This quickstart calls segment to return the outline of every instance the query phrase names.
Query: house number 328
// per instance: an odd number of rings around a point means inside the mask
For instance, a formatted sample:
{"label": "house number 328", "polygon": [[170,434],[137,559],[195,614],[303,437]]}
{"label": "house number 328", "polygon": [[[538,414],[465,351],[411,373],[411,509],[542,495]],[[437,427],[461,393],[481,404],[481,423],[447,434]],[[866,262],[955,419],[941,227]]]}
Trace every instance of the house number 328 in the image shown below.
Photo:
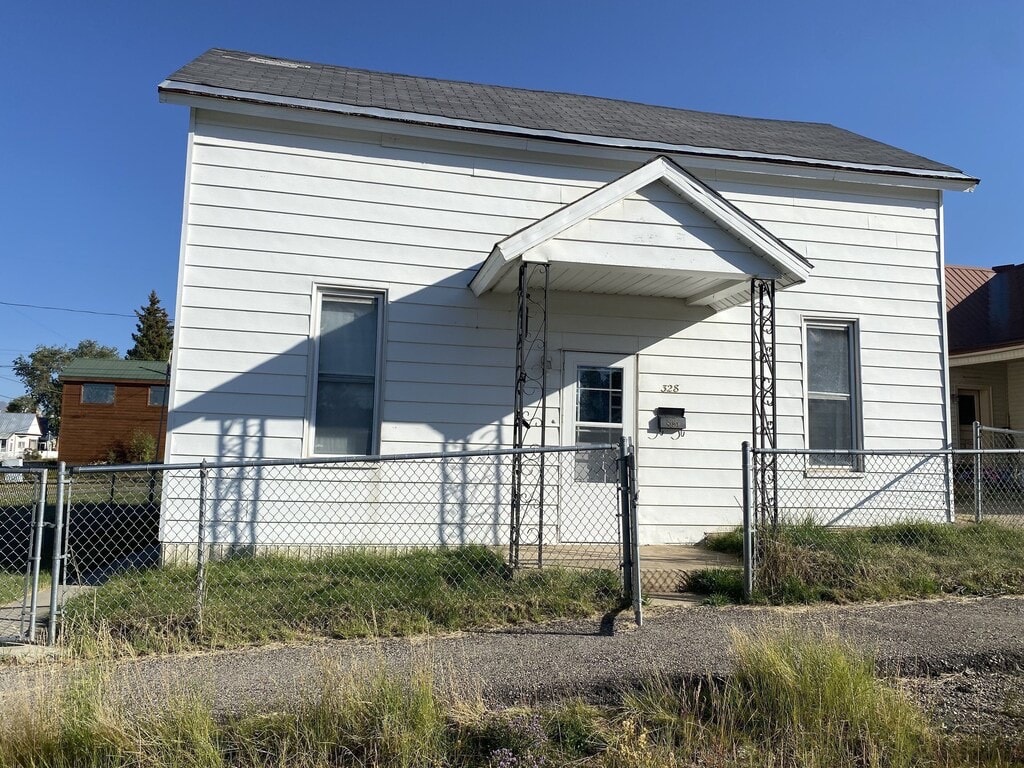
{"label": "house number 328", "polygon": [[661,393],[678,393],[680,390],[678,384],[663,384],[661,387]]}

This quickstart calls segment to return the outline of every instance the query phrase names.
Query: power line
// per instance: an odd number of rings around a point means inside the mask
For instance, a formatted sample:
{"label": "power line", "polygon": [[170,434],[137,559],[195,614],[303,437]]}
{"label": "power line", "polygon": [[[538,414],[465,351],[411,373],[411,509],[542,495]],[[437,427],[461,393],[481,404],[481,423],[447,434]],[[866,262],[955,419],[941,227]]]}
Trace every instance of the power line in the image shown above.
{"label": "power line", "polygon": [[134,318],[134,314],[117,313],[109,312],[49,306],[0,301],[0,305],[26,308],[68,312],[95,315]]}

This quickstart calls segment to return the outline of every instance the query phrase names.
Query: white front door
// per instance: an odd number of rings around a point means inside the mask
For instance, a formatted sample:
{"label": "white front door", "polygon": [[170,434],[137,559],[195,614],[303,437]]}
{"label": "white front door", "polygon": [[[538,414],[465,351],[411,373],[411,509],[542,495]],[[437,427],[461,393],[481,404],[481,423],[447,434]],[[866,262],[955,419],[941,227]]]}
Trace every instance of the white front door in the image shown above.
{"label": "white front door", "polygon": [[[562,401],[562,445],[618,444],[621,436],[635,437],[636,379],[634,356],[628,355],[574,352],[564,354]],[[576,453],[571,467],[567,465],[561,481],[559,539],[563,543],[610,543],[618,540],[616,514],[618,469],[612,451]]]}

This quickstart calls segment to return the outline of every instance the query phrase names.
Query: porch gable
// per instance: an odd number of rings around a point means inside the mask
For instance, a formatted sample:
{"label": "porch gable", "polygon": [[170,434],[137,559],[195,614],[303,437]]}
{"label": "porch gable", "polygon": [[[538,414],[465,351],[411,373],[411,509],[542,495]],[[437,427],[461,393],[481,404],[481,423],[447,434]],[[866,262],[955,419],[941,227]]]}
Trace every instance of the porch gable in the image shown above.
{"label": "porch gable", "polygon": [[477,295],[490,291],[507,294],[516,290],[515,265],[526,262],[550,264],[552,290],[683,298],[690,304],[721,309],[746,299],[751,278],[774,280],[782,287],[806,281],[812,265],[712,189],[663,156],[659,157],[498,242],[469,285]]}

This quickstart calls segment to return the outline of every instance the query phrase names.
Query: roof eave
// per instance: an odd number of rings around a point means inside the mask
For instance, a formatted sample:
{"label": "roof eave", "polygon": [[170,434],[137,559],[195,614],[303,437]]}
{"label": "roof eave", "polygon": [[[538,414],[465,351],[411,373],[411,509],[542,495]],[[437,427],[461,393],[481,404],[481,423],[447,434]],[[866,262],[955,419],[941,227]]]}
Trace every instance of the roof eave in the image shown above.
{"label": "roof eave", "polygon": [[279,106],[407,123],[566,142],[621,149],[640,150],[735,160],[759,161],[813,168],[827,168],[842,172],[857,172],[910,178],[930,183],[932,187],[954,191],[970,191],[979,183],[978,179],[957,171],[946,171],[838,161],[826,159],[676,144],[546,130],[355,105],[215,87],[167,79],[157,87],[161,102],[194,106],[193,98],[211,99],[226,102],[246,102],[269,106]]}

